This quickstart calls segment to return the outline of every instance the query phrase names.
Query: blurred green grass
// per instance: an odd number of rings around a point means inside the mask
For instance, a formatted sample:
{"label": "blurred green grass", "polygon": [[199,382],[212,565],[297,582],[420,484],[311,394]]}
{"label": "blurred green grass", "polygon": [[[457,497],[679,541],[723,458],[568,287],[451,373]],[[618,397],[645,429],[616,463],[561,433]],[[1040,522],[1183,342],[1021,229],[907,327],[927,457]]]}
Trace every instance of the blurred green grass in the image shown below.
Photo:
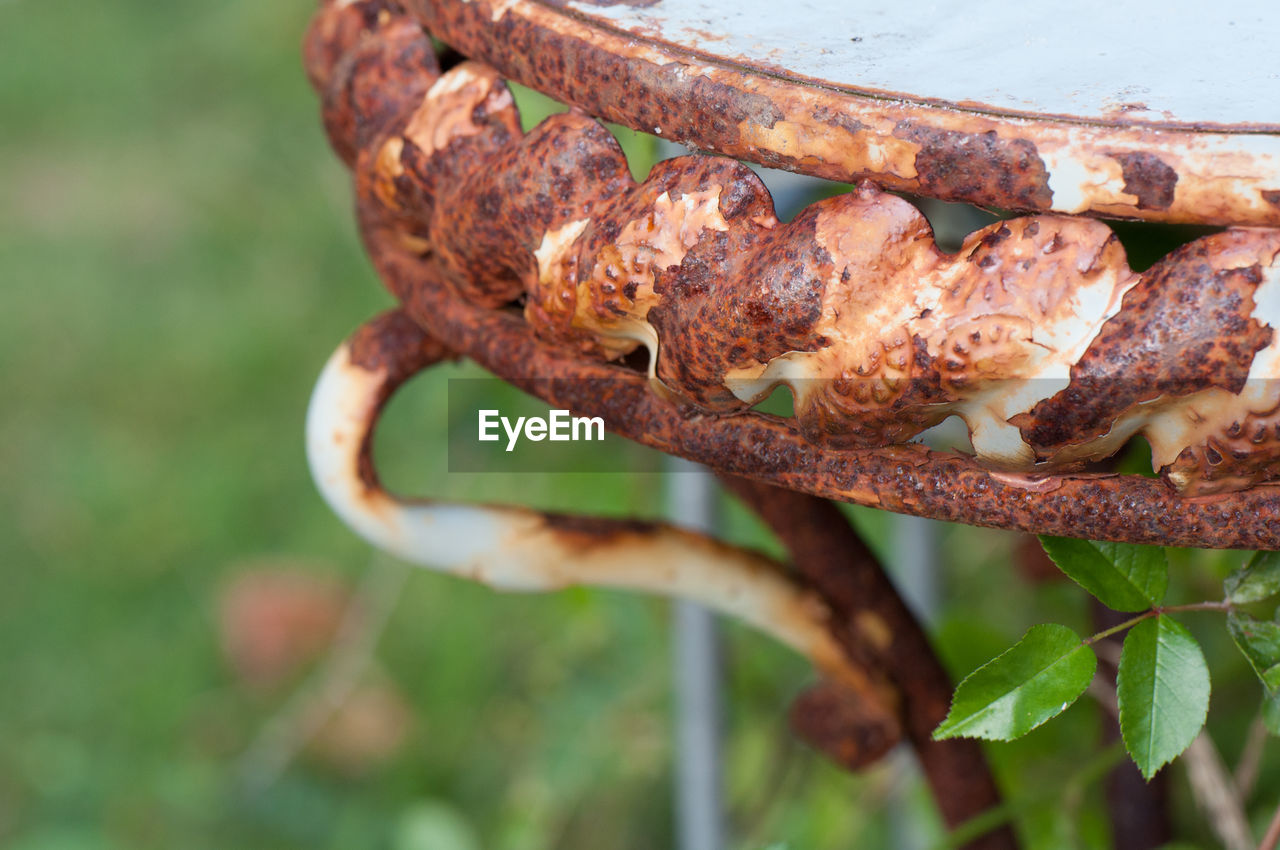
{"label": "blurred green grass", "polygon": [[[217,604],[224,587],[238,575],[282,563],[354,583],[370,566],[370,552],[326,510],[309,483],[302,452],[301,421],[311,384],[331,349],[361,320],[390,305],[353,237],[347,176],[327,149],[297,55],[310,3],[11,0],[0,4],[0,470],[0,845],[21,850],[156,848],[649,848],[670,846],[667,614],[662,602],[579,590],[539,598],[508,596],[422,572],[411,574],[378,650],[378,674],[393,682],[412,715],[407,738],[389,758],[353,774],[308,751],[261,794],[245,794],[236,774],[238,756],[287,699],[295,680],[265,693],[240,686],[219,647]],[[730,627],[728,780],[741,848],[785,840],[790,848],[888,846],[891,826],[883,805],[895,768],[849,778],[793,743],[784,728],[785,704],[810,675],[801,662],[756,636]],[[525,502],[547,508],[659,516],[663,483],[657,475],[448,475],[440,410],[447,376],[477,373],[457,365],[416,383],[394,402],[378,447],[391,484],[405,492]],[[948,528],[948,601],[937,627],[948,663],[966,672],[1045,618],[1083,623],[1081,597],[1070,588],[1030,589],[1009,567],[1010,535]],[[1096,738],[1096,715],[1083,705],[1022,742],[992,751],[1014,798],[1063,774],[1076,741]],[[1024,827],[1049,847],[1062,816],[1052,800],[1027,806]],[[773,546],[744,511],[728,505],[727,533],[752,545]],[[938,828],[918,784],[908,777],[905,812],[935,838]],[[1074,824],[1090,840],[1102,834],[1095,788]],[[858,511],[859,521],[883,544],[884,518]]]}
{"label": "blurred green grass", "polygon": [[[394,758],[355,778],[305,754],[268,792],[246,800],[236,784],[236,758],[289,693],[254,694],[238,687],[218,645],[216,599],[232,576],[280,562],[355,580],[369,565],[368,550],[332,517],[308,483],[300,437],[307,394],[324,358],[355,324],[389,304],[353,235],[347,175],[327,149],[297,55],[310,4],[120,2],[86,5],[57,1],[0,3],[0,272],[5,282],[0,318],[0,470],[0,563],[5,564],[0,616],[0,844],[12,848],[271,847],[416,847],[451,817],[488,847],[648,847],[669,837],[666,613],[661,603],[578,591],[541,599],[505,597],[459,582],[414,572],[383,640],[378,658],[413,710],[412,734]],[[661,481],[652,476],[451,476],[444,472],[441,375],[412,388],[394,404],[378,452],[395,459],[392,483],[407,491],[493,499],[512,493],[541,506],[653,515],[660,508]],[[769,771],[787,695],[808,675],[799,663],[751,636],[734,635],[747,658],[734,672],[735,708],[734,777]],[[842,779],[811,798],[800,834],[821,835],[849,823]],[[742,779],[740,794],[756,795],[761,783]]]}

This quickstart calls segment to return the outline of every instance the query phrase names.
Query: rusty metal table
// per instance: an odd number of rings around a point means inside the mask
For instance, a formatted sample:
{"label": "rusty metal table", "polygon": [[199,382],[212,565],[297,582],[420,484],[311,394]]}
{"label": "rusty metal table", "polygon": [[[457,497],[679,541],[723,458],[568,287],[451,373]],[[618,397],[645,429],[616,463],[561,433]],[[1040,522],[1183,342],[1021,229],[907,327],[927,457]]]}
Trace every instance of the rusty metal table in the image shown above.
{"label": "rusty metal table", "polygon": [[[507,76],[601,117],[707,150],[843,182],[869,177],[885,188],[1003,208],[1230,225],[1280,225],[1280,67],[1271,48],[1280,31],[1274,11],[1258,0],[1215,4],[1212,17],[1197,8],[1085,2],[1042,22],[998,3],[951,2],[922,4],[719,2],[712,0],[618,3],[489,0],[449,3],[410,3],[434,34]],[[1142,38],[1134,39],[1135,16],[1141,17]]]}
{"label": "rusty metal table", "polygon": [[[851,767],[874,760],[901,735],[914,745],[951,824],[990,806],[996,793],[974,745],[929,740],[950,692],[922,632],[830,499],[963,523],[1090,538],[1204,547],[1280,549],[1280,67],[1273,55],[1280,17],[1263,3],[1224,2],[1208,18],[1175,6],[1143,18],[1143,39],[1133,40],[1133,8],[1089,1],[1043,25],[992,2],[867,9],[858,4],[646,0],[618,4],[509,0],[327,0],[305,40],[306,61],[335,151],[354,169],[360,233],[399,309],[364,325],[331,359],[312,398],[307,445],[320,489],[352,528],[404,558],[517,590],[599,583],[696,598],[755,624],[813,658],[830,682],[802,699],[794,719],[808,738]],[[713,468],[776,530],[795,568],[674,528],[529,511],[400,501],[380,489],[367,449],[380,406],[407,377],[451,356],[464,356],[556,406],[603,419],[611,431]],[[1215,226],[1142,271],[1134,271],[1105,217]],[[780,223],[761,180],[738,159],[857,185]],[[895,192],[985,206],[1007,214],[946,253],[918,208]],[[637,184],[617,143],[598,117],[712,153],[668,159]],[[505,76],[576,107],[523,133]],[[951,416],[963,420],[971,439],[965,450],[931,450],[917,439]],[[1152,474],[1116,474],[1111,459],[1138,437],[1151,445]],[[784,384],[794,396],[795,416],[783,419],[752,408]],[[422,27],[451,48],[439,57]]]}

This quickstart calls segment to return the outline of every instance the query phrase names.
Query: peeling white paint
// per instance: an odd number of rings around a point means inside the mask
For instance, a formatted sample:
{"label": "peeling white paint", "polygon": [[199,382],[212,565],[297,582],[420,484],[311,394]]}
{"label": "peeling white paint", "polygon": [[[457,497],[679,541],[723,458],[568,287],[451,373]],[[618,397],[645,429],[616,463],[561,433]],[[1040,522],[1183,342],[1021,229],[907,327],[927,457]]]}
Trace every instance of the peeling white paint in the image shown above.
{"label": "peeling white paint", "polygon": [[546,231],[534,255],[538,266],[540,282],[544,285],[551,285],[558,280],[557,272],[574,242],[578,239],[589,223],[590,219],[580,219],[569,222],[557,229]]}

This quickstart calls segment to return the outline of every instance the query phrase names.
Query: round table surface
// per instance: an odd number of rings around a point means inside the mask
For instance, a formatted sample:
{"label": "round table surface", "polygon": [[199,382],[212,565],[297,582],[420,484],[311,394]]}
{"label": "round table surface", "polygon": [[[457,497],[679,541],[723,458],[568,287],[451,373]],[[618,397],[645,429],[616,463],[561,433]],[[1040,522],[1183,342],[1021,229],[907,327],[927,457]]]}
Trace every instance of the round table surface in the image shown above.
{"label": "round table surface", "polygon": [[410,0],[434,34],[515,79],[606,119],[712,151],[838,180],[874,179],[891,188],[996,207],[1172,221],[1280,226],[1280,4],[1272,0],[1221,0],[1213,5],[1092,0],[1042,7],[978,0],[888,4],[848,0],[631,0]]}
{"label": "round table surface", "polygon": [[919,3],[823,2],[819,0],[661,0],[631,4],[600,5],[582,0],[553,4],[585,20],[679,51],[702,56],[725,64],[877,98],[888,98],[997,115],[1063,118],[1078,122],[1126,125],[1140,124],[1280,134],[1280,5],[1273,0],[1222,0],[1213,4],[1090,0],[1040,8],[971,0]]}

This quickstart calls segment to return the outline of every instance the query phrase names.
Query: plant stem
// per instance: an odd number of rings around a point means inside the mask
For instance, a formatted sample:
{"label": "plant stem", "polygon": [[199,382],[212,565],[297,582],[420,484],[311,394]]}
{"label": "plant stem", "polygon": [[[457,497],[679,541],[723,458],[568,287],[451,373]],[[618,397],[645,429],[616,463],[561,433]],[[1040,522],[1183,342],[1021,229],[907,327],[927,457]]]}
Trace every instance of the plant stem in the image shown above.
{"label": "plant stem", "polygon": [[1175,606],[1159,607],[1153,609],[1155,613],[1176,613],[1186,611],[1212,610],[1217,611],[1229,611],[1234,607],[1232,603],[1226,600],[1218,601],[1206,601]]}
{"label": "plant stem", "polygon": [[1152,608],[1116,625],[1099,632],[1084,640],[1084,644],[1089,645],[1095,643],[1116,633],[1130,628],[1142,621],[1161,614],[1208,610],[1223,611],[1229,611],[1232,607],[1231,603],[1225,600],[1219,601],[1208,601],[1172,606],[1158,606]]}
{"label": "plant stem", "polygon": [[1090,645],[1106,638],[1118,632],[1128,629],[1142,621],[1155,615],[1154,608],[1109,628],[1103,630],[1084,640],[1085,645]]}
{"label": "plant stem", "polygon": [[1258,850],[1274,850],[1280,842],[1280,807],[1278,807],[1266,832],[1262,840],[1258,846]]}
{"label": "plant stem", "polygon": [[1242,798],[1247,799],[1251,794],[1258,778],[1261,761],[1268,735],[1261,713],[1259,713],[1251,723],[1241,756],[1234,772],[1234,782]]}

